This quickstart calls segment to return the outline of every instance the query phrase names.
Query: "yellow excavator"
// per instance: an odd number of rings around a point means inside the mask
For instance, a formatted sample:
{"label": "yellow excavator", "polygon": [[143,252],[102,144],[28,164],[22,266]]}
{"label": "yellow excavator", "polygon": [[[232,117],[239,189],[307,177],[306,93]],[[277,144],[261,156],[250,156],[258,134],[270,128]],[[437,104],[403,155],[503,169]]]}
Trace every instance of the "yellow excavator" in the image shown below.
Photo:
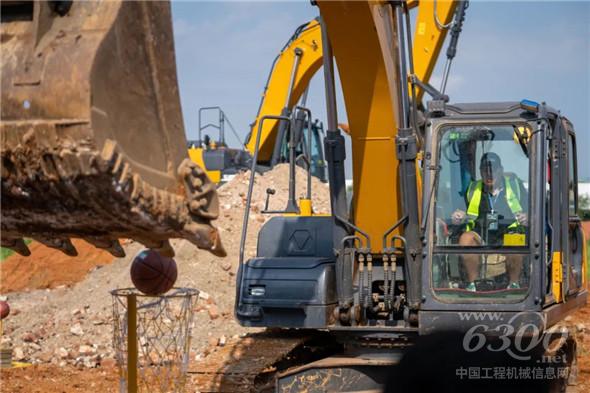
{"label": "yellow excavator", "polygon": [[[213,182],[219,183],[225,175],[231,175],[240,170],[249,169],[254,149],[253,131],[257,128],[261,118],[267,115],[297,116],[295,108],[299,102],[304,106],[307,89],[310,81],[322,64],[321,34],[318,20],[313,20],[298,27],[273,61],[263,92],[256,117],[247,136],[242,148],[231,148],[225,143],[226,125],[235,134],[235,130],[224,111],[218,107],[207,107],[199,109],[198,139],[189,141],[189,157],[204,169]],[[270,169],[280,162],[288,162],[287,147],[286,123],[279,121],[266,121],[263,127],[256,170],[263,171]],[[312,175],[326,181],[324,157],[322,149],[323,125],[318,121],[311,123],[303,121],[304,128],[311,127],[311,134],[303,130],[297,132],[297,152],[296,157],[303,156],[310,162]],[[212,111],[217,118],[215,123],[203,121]],[[202,134],[209,128],[218,134],[218,139]],[[307,137],[311,135],[311,152],[307,152]],[[304,116],[302,111],[299,116]]]}
{"label": "yellow excavator", "polygon": [[[300,359],[293,350],[286,368],[279,362],[272,387],[275,392],[378,392],[389,383],[390,391],[421,391],[433,377],[451,384],[445,390],[472,391],[503,382],[490,380],[472,381],[462,377],[468,366],[489,365],[501,356],[503,364],[538,368],[543,377],[535,381],[510,380],[511,387],[567,390],[576,375],[576,330],[562,321],[564,317],[586,303],[586,246],[577,211],[577,174],[576,137],[572,123],[559,111],[544,103],[527,100],[509,102],[450,104],[443,91],[450,64],[446,64],[441,92],[426,86],[430,72],[418,81],[417,69],[432,70],[439,51],[426,51],[422,40],[437,36],[434,47],[439,49],[447,29],[452,30],[451,45],[460,29],[467,2],[320,1],[316,2],[321,16],[324,76],[328,117],[325,144],[331,200],[331,215],[294,215],[299,209],[290,188],[289,206],[266,222],[259,232],[256,255],[246,260],[244,253],[255,174],[251,173],[241,241],[235,315],[243,326],[304,330],[320,339],[305,341]],[[352,146],[353,189],[351,209],[346,196],[344,136],[339,128],[335,89],[334,62],[338,68],[349,124],[348,131]],[[427,352],[405,361],[404,356],[422,336],[452,331],[453,346],[446,341],[431,343]],[[419,122],[419,85],[434,95],[424,108],[424,118]],[[416,31],[412,36],[410,7],[417,4],[420,13],[429,8],[426,19],[417,18]],[[260,150],[264,124],[258,124],[254,162]],[[397,380],[387,381],[400,361],[405,365]],[[290,122],[289,116],[263,116],[262,123],[268,120]],[[291,168],[289,184],[294,187],[295,170]],[[565,371],[558,377],[550,377],[557,367]],[[440,354],[440,348],[456,352]]]}
{"label": "yellow excavator", "polygon": [[[198,139],[188,141],[188,148],[189,158],[206,171],[207,175],[214,183],[219,184],[228,181],[237,173],[250,169],[253,151],[248,150],[246,143],[242,148],[230,147],[225,140],[228,126],[237,141],[241,139],[227,116],[221,107],[199,107]],[[323,123],[318,119],[312,122],[299,121],[303,128],[296,131],[296,153],[295,158],[296,164],[305,168],[310,167],[311,174],[323,182],[327,181],[322,141],[324,136]],[[282,135],[279,139],[274,138],[276,144],[281,148],[277,150],[277,158],[274,163],[258,161],[257,170],[263,172],[272,169],[276,164],[289,162],[288,151],[289,135]],[[216,121],[208,122],[202,121],[211,117],[211,113],[215,114]],[[218,137],[213,136],[212,133],[217,133]],[[305,132],[308,127],[311,132]]]}
{"label": "yellow excavator", "polygon": [[[447,31],[459,31],[466,2],[443,1],[423,2],[331,1],[319,1],[321,44],[328,119],[324,142],[331,199],[331,215],[301,214],[293,195],[295,167],[290,168],[290,205],[265,223],[259,234],[256,256],[247,260],[244,253],[257,161],[271,159],[275,145],[268,124],[283,128],[293,142],[294,117],[278,113],[262,115],[252,132],[252,168],[241,240],[235,316],[242,325],[292,330],[322,337],[316,349],[307,340],[284,361],[267,368],[278,372],[271,388],[279,392],[322,391],[374,391],[383,387],[391,370],[420,336],[451,329],[464,333],[470,350],[496,335],[498,345],[522,336],[552,343],[553,367],[571,367],[557,380],[566,384],[575,372],[576,338],[560,321],[587,301],[585,244],[577,212],[576,138],[573,126],[560,112],[543,103],[526,100],[504,103],[450,104],[444,93],[427,85]],[[24,235],[74,255],[70,238],[79,237],[118,256],[123,254],[117,238],[133,238],[164,253],[172,253],[168,238],[182,237],[221,256],[225,253],[212,222],[217,216],[218,203],[215,186],[201,169],[188,158],[178,95],[169,4],[157,2],[2,1],[1,216],[2,244],[26,255]],[[338,67],[352,141],[353,179],[352,209],[346,199],[344,136],[338,126],[333,61]],[[496,196],[482,186],[489,173],[500,168],[507,202],[501,210]],[[419,119],[422,90],[433,96]],[[417,6],[418,14],[412,36],[409,10]],[[295,105],[298,90],[294,87],[288,104],[280,100],[280,107]],[[465,242],[465,234],[480,231],[478,242]],[[516,356],[526,355],[526,348],[516,346]],[[289,143],[290,159],[297,145]]]}
{"label": "yellow excavator", "polygon": [[69,238],[81,238],[118,256],[124,255],[118,238],[134,239],[165,254],[174,254],[167,239],[183,238],[218,255],[225,255],[218,232],[210,223],[218,216],[218,201],[214,185],[201,169],[189,159],[179,99],[169,4],[160,2],[3,1],[1,31],[2,100],[0,133],[1,141],[2,211],[1,215],[2,245],[25,255],[30,253],[23,240],[26,236],[71,255],[77,254]]}

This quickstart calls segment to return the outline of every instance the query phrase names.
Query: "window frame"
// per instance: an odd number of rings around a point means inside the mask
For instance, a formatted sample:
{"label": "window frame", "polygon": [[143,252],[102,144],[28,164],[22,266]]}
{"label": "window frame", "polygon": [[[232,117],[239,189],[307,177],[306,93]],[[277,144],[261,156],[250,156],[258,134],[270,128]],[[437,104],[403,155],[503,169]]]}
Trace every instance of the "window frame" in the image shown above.
{"label": "window frame", "polygon": [[[577,162],[577,152],[576,139],[575,134],[566,127],[567,133],[567,165],[568,187],[568,217],[579,217],[578,185]],[[572,214],[571,208],[570,201],[570,184],[574,185],[573,186],[574,206],[574,211]],[[573,167],[573,179],[570,172]],[[571,151],[569,150],[571,145]]]}
{"label": "window frame", "polygon": [[[467,249],[469,253],[486,254],[493,250],[497,251],[501,250],[504,254],[528,254],[530,251],[530,238],[524,246],[513,246],[502,248],[495,245],[464,246],[454,245],[440,245],[431,240],[431,247],[433,255],[442,251],[448,254],[463,253]],[[532,137],[534,131],[530,123],[521,119],[520,121],[512,121],[490,122],[486,123],[476,122],[446,123],[437,128],[436,137],[438,150],[435,155],[435,166],[440,169],[440,161],[442,156],[441,149],[443,136],[450,127],[464,127],[480,125],[485,126],[507,126],[518,127],[522,126],[528,128]],[[433,225],[430,225],[429,232],[430,239],[436,239],[436,218],[436,208],[438,192],[438,186],[437,181],[441,178],[437,175],[433,177],[432,188],[433,197],[429,204]],[[529,190],[527,190],[528,197],[529,215],[532,204],[532,194],[530,186],[532,175],[532,167],[530,158],[529,156],[528,175]],[[529,142],[533,139],[529,138]]]}
{"label": "window frame", "polygon": [[[425,206],[431,212],[426,229],[429,235],[429,256],[426,269],[429,286],[430,297],[439,304],[450,306],[460,304],[470,304],[484,307],[495,304],[511,307],[518,304],[529,302],[535,286],[534,282],[531,281],[526,293],[521,297],[514,299],[507,299],[481,296],[476,296],[454,299],[446,298],[436,291],[434,285],[434,262],[436,255],[464,254],[467,250],[469,254],[490,254],[499,253],[509,255],[521,255],[529,260],[528,264],[531,280],[536,276],[533,267],[533,258],[530,238],[525,246],[512,246],[505,248],[500,248],[496,246],[453,246],[437,245],[434,240],[436,236],[436,209],[439,174],[432,176],[429,184],[433,196]],[[452,127],[464,127],[480,125],[494,127],[500,126],[525,127],[530,131],[528,143],[529,151],[532,150],[533,135],[535,135],[534,127],[526,119],[514,119],[480,122],[476,119],[464,121],[448,122],[433,127],[433,140],[436,140],[436,149],[430,148],[433,158],[432,167],[440,168],[440,161],[443,156],[441,152],[441,143],[443,135]],[[533,202],[533,193],[531,188],[533,172],[532,159],[529,157],[528,173],[529,183],[528,195],[529,213]]]}

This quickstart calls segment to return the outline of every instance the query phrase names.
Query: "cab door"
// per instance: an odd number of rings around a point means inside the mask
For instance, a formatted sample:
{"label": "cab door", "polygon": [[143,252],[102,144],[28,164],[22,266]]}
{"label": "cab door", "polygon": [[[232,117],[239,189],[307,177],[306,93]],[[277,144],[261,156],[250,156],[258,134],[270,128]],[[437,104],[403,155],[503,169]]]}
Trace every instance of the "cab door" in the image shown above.
{"label": "cab door", "polygon": [[583,257],[584,240],[580,217],[578,214],[578,191],[577,168],[576,140],[572,124],[566,119],[562,119],[562,125],[564,132],[567,163],[566,169],[567,175],[567,209],[568,231],[566,248],[564,248],[564,253],[567,260],[564,273],[564,279],[566,294],[572,294],[578,292],[584,285]]}

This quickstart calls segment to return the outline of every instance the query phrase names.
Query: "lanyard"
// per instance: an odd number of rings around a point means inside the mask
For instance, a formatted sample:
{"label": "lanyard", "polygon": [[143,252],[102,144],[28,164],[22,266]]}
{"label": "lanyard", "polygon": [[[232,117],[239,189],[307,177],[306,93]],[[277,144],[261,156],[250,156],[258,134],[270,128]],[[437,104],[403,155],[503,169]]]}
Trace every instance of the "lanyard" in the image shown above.
{"label": "lanyard", "polygon": [[498,193],[492,198],[492,197],[491,193],[487,193],[489,205],[492,215],[494,212],[494,206],[496,202],[502,191],[502,189],[499,189]]}

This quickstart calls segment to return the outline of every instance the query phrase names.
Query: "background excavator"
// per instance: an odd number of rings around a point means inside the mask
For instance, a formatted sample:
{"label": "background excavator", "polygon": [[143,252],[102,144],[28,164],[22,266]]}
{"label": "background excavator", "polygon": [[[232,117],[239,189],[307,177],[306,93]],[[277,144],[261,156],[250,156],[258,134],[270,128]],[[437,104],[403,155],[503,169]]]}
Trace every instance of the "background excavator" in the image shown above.
{"label": "background excavator", "polygon": [[[298,104],[305,106],[306,91],[310,81],[322,64],[321,34],[318,20],[313,20],[298,27],[273,61],[261,98],[257,114],[246,137],[242,148],[230,148],[226,142],[226,124],[236,134],[233,126],[221,108],[217,107],[199,108],[198,139],[189,141],[189,154],[192,160],[205,169],[212,182],[219,183],[225,175],[231,175],[240,170],[249,169],[254,151],[254,132],[263,116],[280,114],[289,117],[299,117],[298,125],[302,128],[296,131],[297,157],[304,156],[311,166],[312,175],[326,182],[325,163],[321,140],[323,136],[323,125],[318,120],[310,124],[306,121],[304,112],[294,110]],[[288,162],[287,144],[289,140],[287,123],[280,121],[266,121],[263,127],[256,170],[265,171],[282,162]],[[204,121],[209,111],[217,114],[217,123],[208,123]],[[309,133],[303,129],[311,126],[311,152],[306,151],[308,145],[307,140]],[[215,131],[218,137],[203,136],[203,132],[209,129]],[[307,166],[306,161],[297,161],[301,166]]]}

